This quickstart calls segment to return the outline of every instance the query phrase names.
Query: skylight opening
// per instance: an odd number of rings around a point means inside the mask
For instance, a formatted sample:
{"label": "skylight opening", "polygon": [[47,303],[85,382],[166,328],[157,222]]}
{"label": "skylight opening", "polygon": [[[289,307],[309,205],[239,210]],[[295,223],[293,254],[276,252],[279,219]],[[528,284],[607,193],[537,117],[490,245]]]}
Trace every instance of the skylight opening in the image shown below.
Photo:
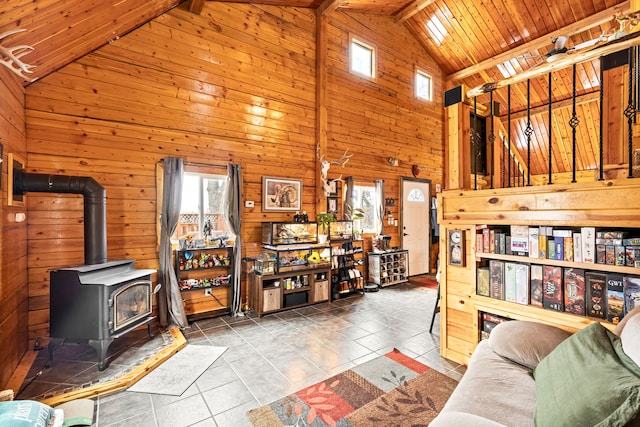
{"label": "skylight opening", "polygon": [[444,40],[448,33],[444,26],[439,19],[434,15],[425,25],[427,30],[434,40],[438,46],[441,46]]}

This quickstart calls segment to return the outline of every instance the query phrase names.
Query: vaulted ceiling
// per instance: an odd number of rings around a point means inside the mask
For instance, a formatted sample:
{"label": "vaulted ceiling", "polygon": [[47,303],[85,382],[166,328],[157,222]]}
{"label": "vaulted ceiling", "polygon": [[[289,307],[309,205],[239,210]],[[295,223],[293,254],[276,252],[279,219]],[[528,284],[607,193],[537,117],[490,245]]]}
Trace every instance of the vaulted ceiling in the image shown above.
{"label": "vaulted ceiling", "polygon": [[[338,11],[384,15],[407,27],[436,61],[448,77],[447,87],[463,86],[470,88],[518,74],[537,66],[544,71],[545,54],[554,48],[553,38],[567,36],[567,49],[598,37],[612,28],[613,13],[630,11],[632,2],[613,0],[565,1],[531,0],[495,0],[489,1],[443,0],[254,0],[245,2],[319,9],[319,13],[332,13]],[[182,2],[174,0],[12,0],[0,2],[0,34],[20,29],[27,30],[6,35],[0,42],[5,47],[24,45],[33,46],[21,59],[34,67],[26,75],[35,81],[95,49],[114,40]],[[575,92],[578,98],[578,115],[585,121],[593,121],[598,112],[599,61],[591,60],[576,66]],[[533,150],[549,151],[545,141],[549,122],[547,109],[537,108],[548,103],[550,78],[545,74],[531,79],[529,90],[536,131]],[[521,150],[526,144],[522,136],[526,125],[527,87],[524,82],[512,86],[510,100],[505,89],[496,91],[493,100],[500,103],[502,114],[510,104],[513,118],[511,125],[514,142]],[[568,120],[568,113],[561,107],[572,95],[574,81],[570,68],[552,73],[552,100],[559,108],[552,114],[553,120]],[[595,138],[585,126],[580,132],[586,147],[578,156],[579,169],[595,168]],[[562,141],[566,136],[561,133],[556,137],[561,141],[557,147],[559,163],[554,166],[554,173],[570,170],[567,156],[562,157]],[[535,173],[546,171],[544,154],[532,158],[531,169]],[[188,0],[187,5],[194,13],[200,13],[207,0]],[[489,103],[489,94],[478,97],[480,103]],[[31,83],[23,80],[25,86]]]}

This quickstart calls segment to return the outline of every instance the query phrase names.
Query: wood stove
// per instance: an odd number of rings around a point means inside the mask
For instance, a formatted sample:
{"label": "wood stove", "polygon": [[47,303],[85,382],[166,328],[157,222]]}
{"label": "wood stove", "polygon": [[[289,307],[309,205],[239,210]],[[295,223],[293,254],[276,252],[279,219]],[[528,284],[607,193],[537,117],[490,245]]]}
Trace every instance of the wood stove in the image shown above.
{"label": "wood stove", "polygon": [[147,324],[149,336],[153,336],[151,332],[152,290],[151,274],[156,270],[135,269],[133,260],[121,260],[92,265],[86,265],[61,269],[51,272],[50,309],[50,334],[52,338],[49,348],[50,363],[56,347],[65,342],[76,343],[87,343],[96,350],[99,360],[99,370],[104,370],[107,365],[105,360],[108,348],[113,340],[142,325]]}
{"label": "wood stove", "polygon": [[86,343],[92,346],[98,354],[100,371],[106,368],[106,353],[113,340],[146,323],[151,338],[152,296],[157,289],[152,291],[151,275],[156,270],[136,270],[133,260],[107,261],[106,216],[106,192],[103,186],[90,177],[83,177],[27,173],[18,168],[11,171],[13,179],[13,195],[21,195],[27,192],[47,192],[80,194],[84,195],[84,247],[85,265],[59,269],[50,273],[50,324],[49,365],[52,361],[54,349],[66,341],[72,343]]}

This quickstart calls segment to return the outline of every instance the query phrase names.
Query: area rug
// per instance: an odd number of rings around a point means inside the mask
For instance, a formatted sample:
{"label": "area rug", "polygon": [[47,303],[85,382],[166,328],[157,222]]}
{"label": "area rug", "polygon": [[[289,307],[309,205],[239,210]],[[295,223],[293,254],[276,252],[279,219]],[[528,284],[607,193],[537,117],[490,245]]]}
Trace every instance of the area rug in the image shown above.
{"label": "area rug", "polygon": [[188,345],[182,349],[165,362],[132,386],[128,388],[128,391],[145,393],[180,396],[227,350],[227,347],[221,347],[201,345]]}
{"label": "area rug", "polygon": [[395,349],[385,355],[364,363],[267,405],[248,411],[247,416],[255,427],[300,426],[357,426],[427,426],[442,408],[457,384],[457,381],[413,359]]}
{"label": "area rug", "polygon": [[420,275],[416,276],[409,277],[409,282],[416,285],[432,289],[437,289],[438,283],[434,276],[430,275]]}

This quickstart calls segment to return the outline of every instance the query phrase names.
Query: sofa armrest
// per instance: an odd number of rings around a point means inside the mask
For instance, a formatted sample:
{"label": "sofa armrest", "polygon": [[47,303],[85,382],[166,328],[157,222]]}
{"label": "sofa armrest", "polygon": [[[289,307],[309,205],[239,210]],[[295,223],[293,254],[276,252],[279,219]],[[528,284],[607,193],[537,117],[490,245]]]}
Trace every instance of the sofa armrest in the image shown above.
{"label": "sofa armrest", "polygon": [[631,310],[615,328],[614,333],[620,336],[624,353],[634,361],[636,365],[640,366],[640,305]]}
{"label": "sofa armrest", "polygon": [[568,338],[571,334],[568,332],[550,325],[540,323],[525,321],[515,320],[498,324],[492,331],[489,337],[489,343],[494,352],[500,356],[533,370],[542,359],[555,349],[558,344]]}
{"label": "sofa armrest", "polygon": [[429,427],[458,427],[462,426],[485,427],[506,427],[504,425],[486,418],[473,414],[457,411],[448,411],[442,412],[429,424]]}

